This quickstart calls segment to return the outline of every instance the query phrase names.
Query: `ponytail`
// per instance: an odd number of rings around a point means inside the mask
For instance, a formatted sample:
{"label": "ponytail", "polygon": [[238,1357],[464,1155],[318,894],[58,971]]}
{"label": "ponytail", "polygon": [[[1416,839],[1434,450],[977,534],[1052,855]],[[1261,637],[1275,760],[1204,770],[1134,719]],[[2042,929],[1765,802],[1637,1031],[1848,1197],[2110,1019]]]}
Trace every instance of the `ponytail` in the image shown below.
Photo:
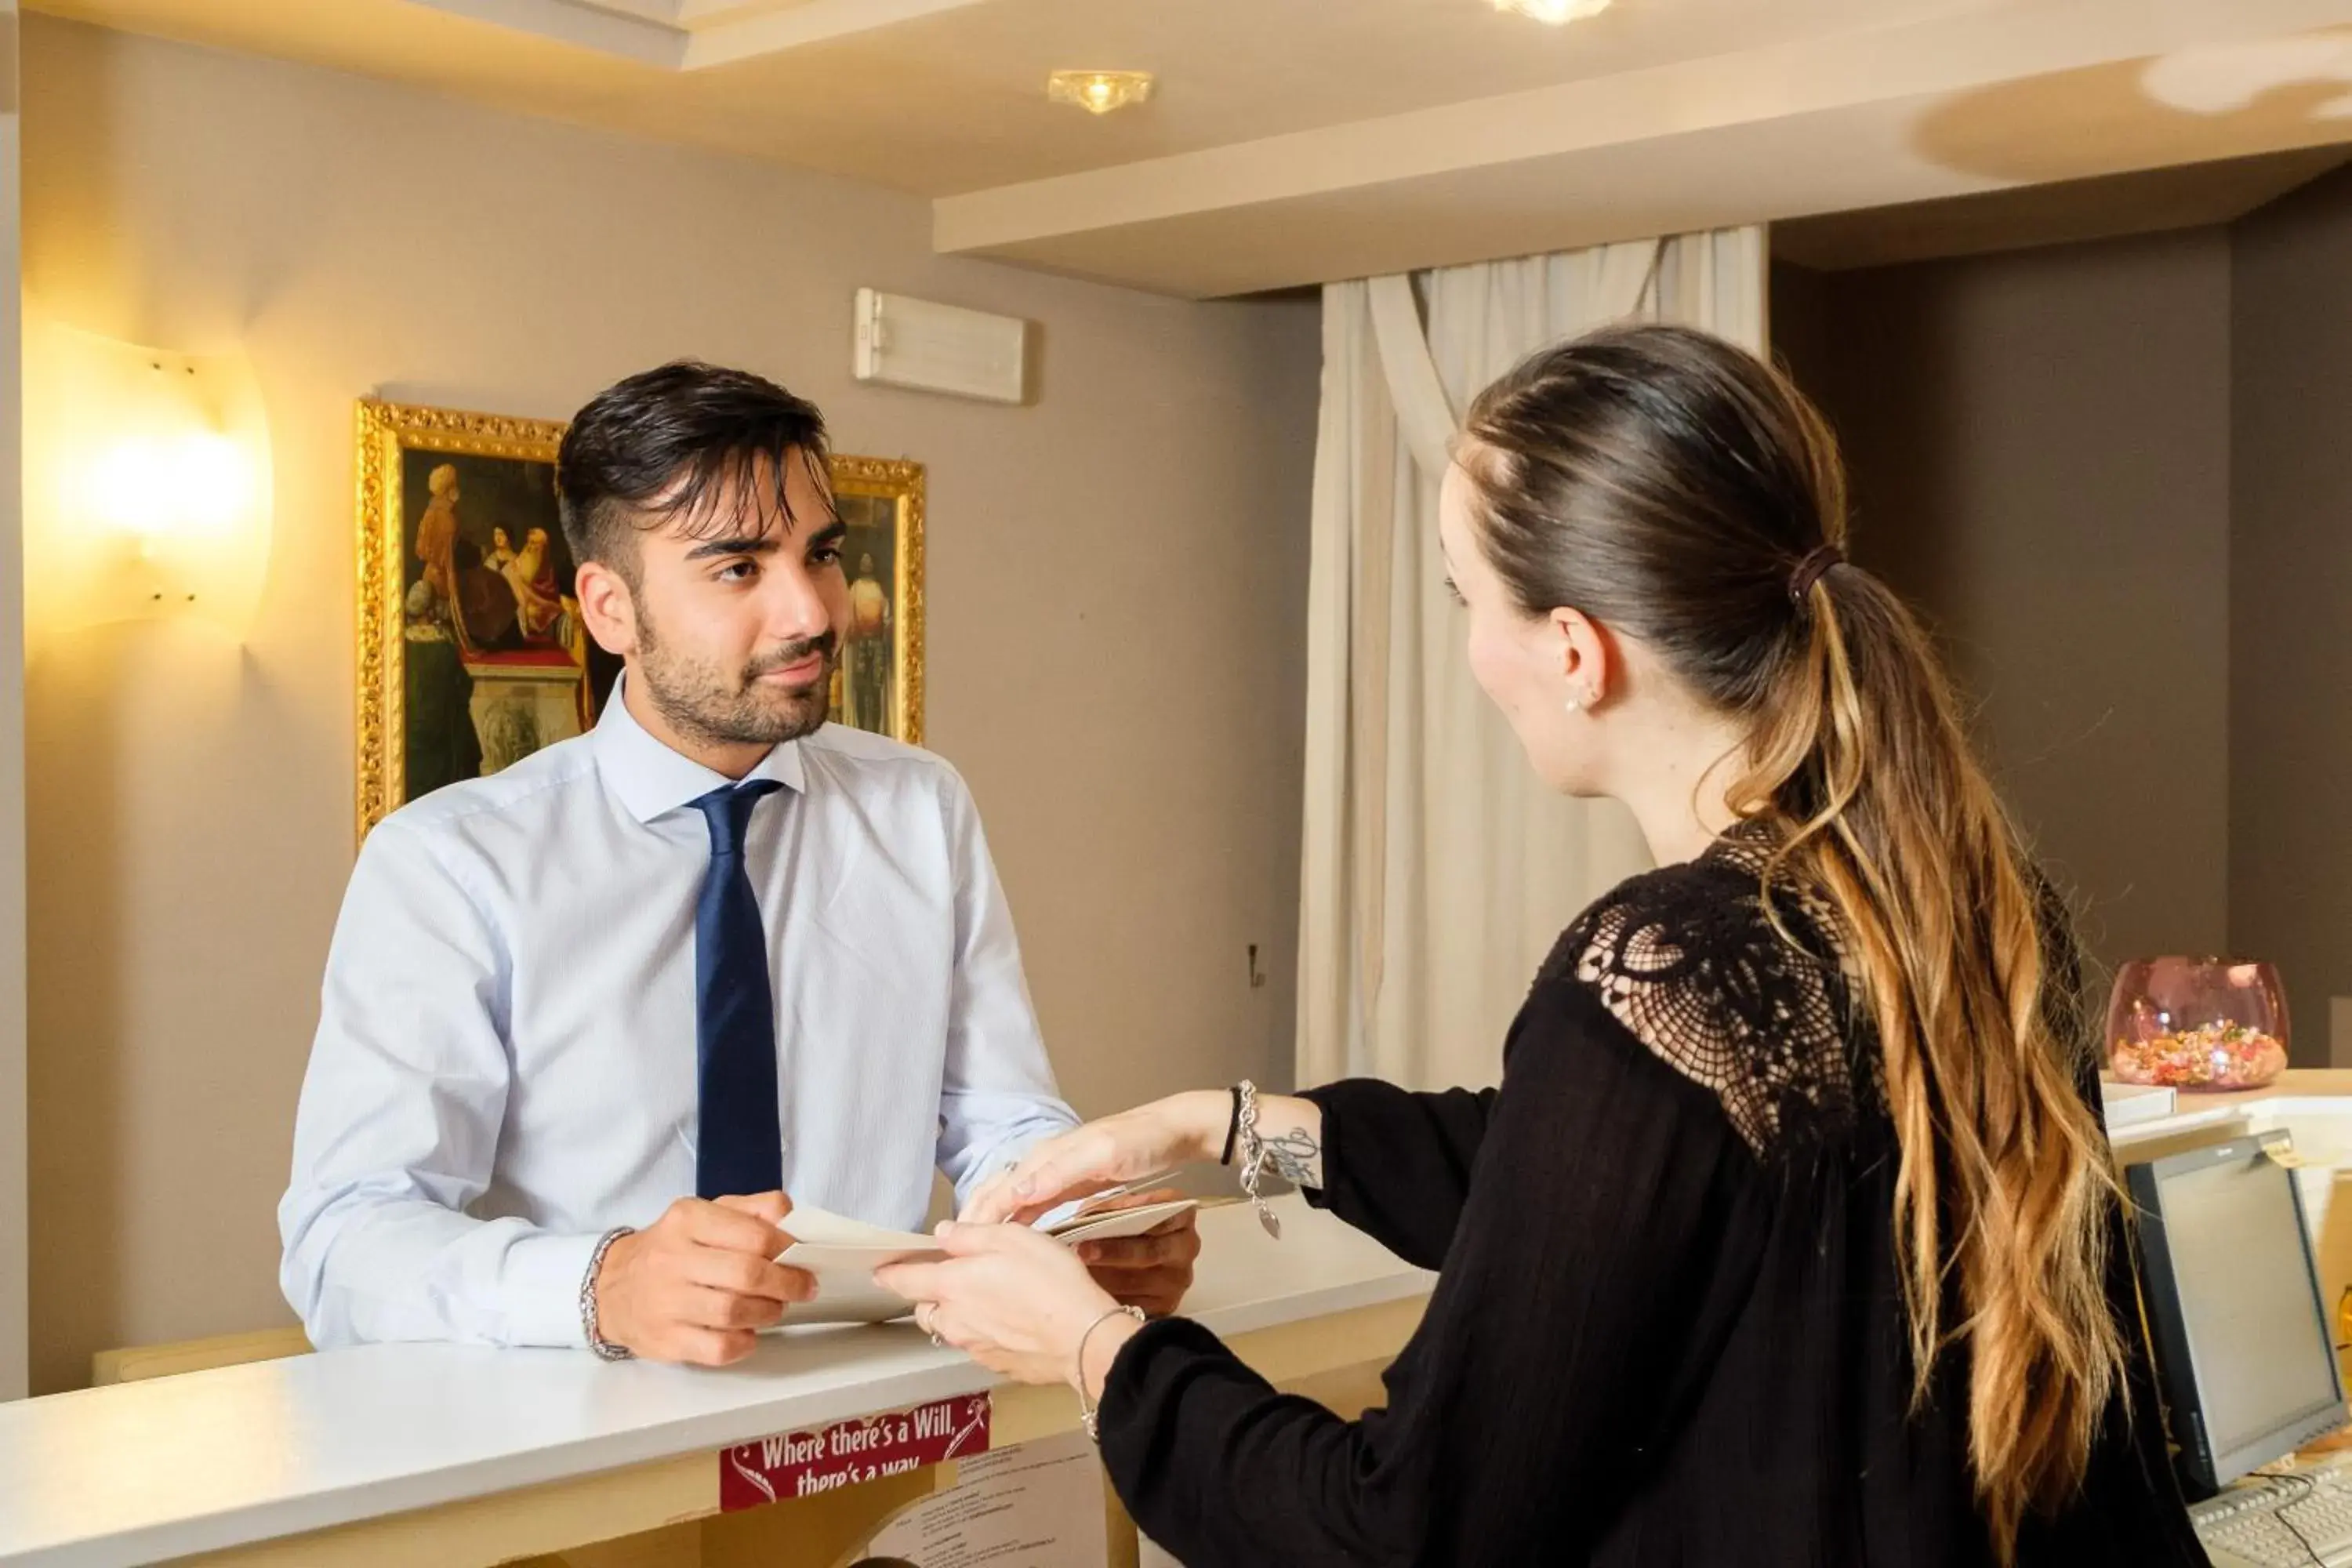
{"label": "ponytail", "polygon": [[1874,1023],[1899,1151],[1894,1231],[1908,1310],[1917,1401],[1948,1342],[1968,1349],[1967,1430],[1977,1489],[2004,1561],[2027,1512],[2055,1510],[2080,1482],[2101,1413],[2116,1393],[2124,1347],[2104,1289],[2111,1181],[2103,1131],[2075,1083],[2074,1042],[2053,1031],[2042,898],[2012,827],[1967,742],[1951,691],[1915,617],[1893,594],[1867,573],[1831,571],[1806,595],[1807,647],[1767,707],[1750,769],[1731,795],[1743,813],[1775,821],[1780,847],[1769,879],[1818,890],[1833,907]]}

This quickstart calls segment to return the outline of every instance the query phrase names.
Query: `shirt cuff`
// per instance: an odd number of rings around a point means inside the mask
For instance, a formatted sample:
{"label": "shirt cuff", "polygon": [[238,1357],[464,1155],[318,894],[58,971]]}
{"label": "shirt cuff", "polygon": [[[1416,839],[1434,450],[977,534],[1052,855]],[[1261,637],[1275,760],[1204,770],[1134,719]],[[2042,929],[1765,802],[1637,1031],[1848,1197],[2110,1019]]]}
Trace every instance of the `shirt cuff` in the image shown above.
{"label": "shirt cuff", "polygon": [[501,1285],[506,1302],[505,1342],[512,1345],[588,1348],[580,1300],[586,1272],[603,1233],[590,1235],[541,1234],[523,1237],[508,1248],[504,1258]]}

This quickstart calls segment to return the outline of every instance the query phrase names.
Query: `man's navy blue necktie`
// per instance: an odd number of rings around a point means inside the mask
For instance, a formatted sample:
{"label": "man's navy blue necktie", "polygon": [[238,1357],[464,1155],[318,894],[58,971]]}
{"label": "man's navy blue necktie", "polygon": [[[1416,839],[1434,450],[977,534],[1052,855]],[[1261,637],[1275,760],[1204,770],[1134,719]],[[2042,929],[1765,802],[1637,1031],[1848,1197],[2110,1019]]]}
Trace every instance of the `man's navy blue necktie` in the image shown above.
{"label": "man's navy blue necktie", "polygon": [[781,786],[773,780],[757,779],[714,791],[691,802],[707,817],[712,857],[697,908],[697,1033],[699,1104],[697,1152],[697,1194],[705,1199],[779,1190],[782,1178],[774,1007],[766,937],[742,850],[749,821],[760,799]]}

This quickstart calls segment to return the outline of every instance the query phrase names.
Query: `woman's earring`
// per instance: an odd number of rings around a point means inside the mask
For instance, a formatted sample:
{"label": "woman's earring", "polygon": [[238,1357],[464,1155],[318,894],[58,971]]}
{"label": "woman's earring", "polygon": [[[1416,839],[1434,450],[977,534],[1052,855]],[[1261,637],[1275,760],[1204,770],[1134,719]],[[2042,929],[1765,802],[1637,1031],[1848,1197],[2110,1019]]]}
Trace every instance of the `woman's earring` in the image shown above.
{"label": "woman's earring", "polygon": [[1573,713],[1580,710],[1582,705],[1577,698],[1570,697],[1564,700],[1565,710]]}
{"label": "woman's earring", "polygon": [[1580,711],[1591,704],[1592,698],[1589,690],[1582,697],[1571,696],[1565,700],[1564,705],[1566,710],[1572,713]]}

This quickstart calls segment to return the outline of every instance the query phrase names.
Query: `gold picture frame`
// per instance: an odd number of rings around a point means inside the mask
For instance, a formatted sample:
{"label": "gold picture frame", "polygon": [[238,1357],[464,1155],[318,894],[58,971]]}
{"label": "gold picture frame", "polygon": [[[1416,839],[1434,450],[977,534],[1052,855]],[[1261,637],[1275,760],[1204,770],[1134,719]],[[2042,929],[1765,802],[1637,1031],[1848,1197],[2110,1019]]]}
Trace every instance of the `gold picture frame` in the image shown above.
{"label": "gold picture frame", "polygon": [[[357,833],[362,837],[395,807],[437,785],[497,769],[593,724],[595,702],[619,666],[585,637],[571,596],[572,566],[555,520],[553,467],[564,424],[364,399],[357,405]],[[920,745],[923,709],[925,469],[916,461],[835,455],[829,464],[837,504],[849,529],[844,564],[852,580],[852,613],[835,683],[834,718]]]}

